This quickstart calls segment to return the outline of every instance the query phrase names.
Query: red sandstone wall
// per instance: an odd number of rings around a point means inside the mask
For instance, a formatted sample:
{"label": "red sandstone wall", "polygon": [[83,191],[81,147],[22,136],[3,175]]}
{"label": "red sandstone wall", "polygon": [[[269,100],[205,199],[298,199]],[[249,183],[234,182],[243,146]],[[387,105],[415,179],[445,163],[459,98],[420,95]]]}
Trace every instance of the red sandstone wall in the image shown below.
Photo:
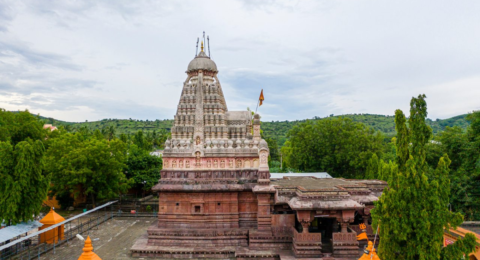
{"label": "red sandstone wall", "polygon": [[174,193],[160,193],[159,204],[158,228],[225,228],[256,227],[256,219],[257,203],[255,197],[252,192],[222,192],[200,193]]}
{"label": "red sandstone wall", "polygon": [[272,227],[276,228],[279,227],[294,227],[295,223],[295,215],[293,214],[273,214],[272,217]]}
{"label": "red sandstone wall", "polygon": [[239,226],[243,228],[257,228],[257,217],[258,205],[256,197],[252,192],[239,192],[239,205],[238,203],[239,209]]}

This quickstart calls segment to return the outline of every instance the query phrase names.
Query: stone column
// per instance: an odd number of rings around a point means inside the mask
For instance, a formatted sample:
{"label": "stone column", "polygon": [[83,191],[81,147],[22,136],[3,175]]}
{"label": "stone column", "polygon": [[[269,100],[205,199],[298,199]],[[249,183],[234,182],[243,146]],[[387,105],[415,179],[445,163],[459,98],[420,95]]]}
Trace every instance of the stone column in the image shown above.
{"label": "stone column", "polygon": [[257,217],[257,221],[258,231],[271,231],[271,214],[270,210],[271,202],[271,196],[273,196],[269,193],[260,193],[258,194],[257,195],[258,206]]}
{"label": "stone column", "polygon": [[314,216],[313,211],[306,211],[301,210],[303,211],[297,211],[297,218],[300,223],[302,226],[302,233],[309,233],[308,229],[311,224],[312,220],[313,222]]}
{"label": "stone column", "polygon": [[347,222],[342,222],[341,224],[340,222],[341,228],[341,232],[339,233],[348,233],[348,232],[347,228],[349,227],[349,223]]}
{"label": "stone column", "polygon": [[253,136],[254,140],[260,141],[261,137],[260,132],[260,116],[259,114],[255,114],[254,116],[253,129]]}

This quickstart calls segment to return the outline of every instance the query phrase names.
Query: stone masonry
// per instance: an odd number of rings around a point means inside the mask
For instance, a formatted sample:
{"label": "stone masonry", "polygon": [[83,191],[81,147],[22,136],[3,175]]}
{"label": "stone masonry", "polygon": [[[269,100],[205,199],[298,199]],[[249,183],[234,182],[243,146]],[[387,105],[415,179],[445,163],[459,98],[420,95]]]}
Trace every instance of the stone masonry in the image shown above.
{"label": "stone masonry", "polygon": [[332,256],[336,259],[358,259],[359,245],[355,237],[359,222],[369,225],[370,211],[387,183],[381,181],[371,180],[320,179],[312,177],[286,177],[282,179],[270,179],[268,164],[269,147],[260,135],[260,116],[249,111],[228,111],[218,75],[217,65],[203,52],[203,42],[201,52],[190,62],[171,132],[171,139],[166,141],[163,156],[163,168],[159,182],[153,189],[159,196],[158,222],[148,228],[146,236],[140,237],[131,249],[132,257],[169,258],[238,258],[275,259],[286,258],[318,258]]}

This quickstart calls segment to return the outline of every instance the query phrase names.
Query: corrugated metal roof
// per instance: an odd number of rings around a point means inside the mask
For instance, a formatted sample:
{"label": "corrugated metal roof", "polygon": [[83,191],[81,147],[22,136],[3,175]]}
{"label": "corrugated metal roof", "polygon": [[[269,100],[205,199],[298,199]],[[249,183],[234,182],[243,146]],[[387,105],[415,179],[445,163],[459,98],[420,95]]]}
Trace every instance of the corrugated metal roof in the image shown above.
{"label": "corrugated metal roof", "polygon": [[28,222],[23,222],[19,224],[13,226],[9,226],[2,229],[0,229],[0,243],[1,243],[14,238],[22,234],[24,234],[32,230],[33,229],[43,226],[43,224],[37,221],[30,221]]}
{"label": "corrugated metal roof", "polygon": [[307,177],[326,178],[333,178],[326,172],[317,172],[315,173],[270,173],[271,176],[270,179],[281,179],[286,176],[287,177]]}

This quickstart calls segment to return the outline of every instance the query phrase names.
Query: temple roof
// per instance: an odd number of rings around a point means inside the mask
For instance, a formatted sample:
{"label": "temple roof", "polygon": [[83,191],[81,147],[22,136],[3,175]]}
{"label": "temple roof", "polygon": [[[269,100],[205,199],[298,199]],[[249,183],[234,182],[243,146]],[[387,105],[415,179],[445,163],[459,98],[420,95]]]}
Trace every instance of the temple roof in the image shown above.
{"label": "temple roof", "polygon": [[296,177],[286,176],[282,179],[271,179],[271,186],[276,189],[275,200],[275,204],[287,204],[293,209],[357,209],[365,207],[365,205],[373,204],[374,201],[378,200],[377,191],[381,191],[387,186],[387,182],[376,180],[348,180],[340,178],[319,178],[308,176],[300,176]]}
{"label": "temple roof", "polygon": [[202,51],[189,63],[188,67],[187,72],[190,72],[198,70],[204,70],[209,71],[218,72],[217,67],[214,61],[210,59],[211,58],[207,56],[204,51]]}
{"label": "temple roof", "polygon": [[52,207],[50,211],[43,219],[39,221],[41,222],[39,223],[53,225],[65,221],[65,219],[54,211]]}

